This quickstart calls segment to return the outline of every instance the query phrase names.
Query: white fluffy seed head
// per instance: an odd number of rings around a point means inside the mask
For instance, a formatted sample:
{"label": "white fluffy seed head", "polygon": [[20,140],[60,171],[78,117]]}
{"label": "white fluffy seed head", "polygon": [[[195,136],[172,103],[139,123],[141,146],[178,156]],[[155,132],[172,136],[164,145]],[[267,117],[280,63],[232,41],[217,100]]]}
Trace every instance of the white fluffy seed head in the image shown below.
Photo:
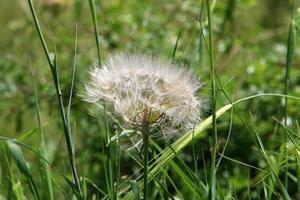
{"label": "white fluffy seed head", "polygon": [[195,75],[181,67],[175,65],[170,62],[164,62],[159,60],[155,60],[151,57],[140,55],[118,54],[110,57],[106,64],[101,68],[95,67],[90,72],[91,79],[85,86],[85,92],[84,99],[89,102],[96,103],[101,99],[113,106],[113,112],[120,117],[129,125],[139,129],[145,124],[153,127],[158,126],[162,128],[163,135],[168,138],[180,130],[193,128],[196,123],[200,121],[200,113],[203,107],[204,101],[195,94],[201,85]]}

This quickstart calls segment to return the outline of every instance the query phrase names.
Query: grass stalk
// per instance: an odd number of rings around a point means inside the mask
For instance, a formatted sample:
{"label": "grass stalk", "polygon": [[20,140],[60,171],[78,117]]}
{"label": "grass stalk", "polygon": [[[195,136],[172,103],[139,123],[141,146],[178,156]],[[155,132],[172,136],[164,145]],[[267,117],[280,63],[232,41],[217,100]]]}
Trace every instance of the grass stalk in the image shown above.
{"label": "grass stalk", "polygon": [[209,35],[208,42],[210,66],[211,85],[212,113],[212,128],[213,132],[212,139],[212,150],[211,154],[212,156],[210,172],[210,182],[209,199],[215,200],[216,196],[216,181],[215,174],[216,172],[215,167],[216,163],[217,139],[217,128],[216,107],[217,95],[216,91],[215,70],[215,64],[214,51],[213,44],[212,23],[212,12],[210,0],[205,1],[207,4],[206,9],[207,7],[208,27],[208,37]]}
{"label": "grass stalk", "polygon": [[[110,195],[110,199],[117,199],[117,192],[115,188],[116,188],[114,182],[115,178],[114,173],[115,172],[113,167],[112,156],[112,155],[117,152],[113,152],[113,147],[111,143],[109,143],[110,134],[107,127],[107,121],[106,117],[107,117],[106,111],[106,107],[105,102],[103,102],[104,114],[104,123],[106,135],[106,139],[107,147],[106,145],[107,155],[105,171],[108,192]],[[94,33],[97,50],[98,63],[100,67],[101,65],[101,58],[100,41],[98,33],[99,32],[96,12],[95,5],[95,0],[89,0],[89,4],[92,17]],[[118,168],[115,164],[116,169],[118,169]],[[115,184],[118,184],[117,180]]]}
{"label": "grass stalk", "polygon": [[276,180],[280,190],[281,190],[284,197],[284,199],[288,200],[292,200],[291,199],[286,189],[279,178],[276,171],[269,158],[266,152],[263,144],[259,135],[259,134],[258,130],[256,126],[254,126],[254,121],[252,113],[250,112],[251,121],[252,123],[254,132],[257,140],[256,143],[260,148],[262,156],[262,157],[266,163],[269,167]]}
{"label": "grass stalk", "polygon": [[76,23],[75,30],[75,38],[74,53],[74,57],[72,71],[71,87],[70,89],[69,98],[67,108],[67,118],[69,123],[68,124],[70,130],[71,128],[71,119],[70,121],[71,111],[72,99],[74,87],[75,77],[76,70],[77,58],[78,41],[78,32],[77,25]]}
{"label": "grass stalk", "polygon": [[[290,24],[288,37],[287,42],[287,53],[286,57],[285,76],[285,83],[284,94],[287,95],[288,95],[289,91],[290,81],[290,71],[293,61],[295,45],[296,31],[294,17],[292,17],[292,20]],[[288,99],[289,98],[285,97],[284,106],[284,123],[286,127],[288,124]],[[288,165],[286,165],[284,173],[285,174],[284,176],[285,178],[284,183],[286,190],[288,187]],[[288,159],[287,146],[285,149],[286,154],[285,152],[287,163],[289,158]],[[285,141],[283,142],[287,143],[288,141],[288,139],[286,135],[285,135],[284,139]]]}
{"label": "grass stalk", "polygon": [[76,189],[77,194],[81,197],[83,197],[82,194],[79,180],[77,170],[75,164],[75,158],[73,145],[72,134],[71,130],[69,126],[68,118],[65,111],[63,103],[62,95],[60,87],[59,77],[58,75],[56,54],[54,54],[54,57],[50,54],[43,36],[42,32],[36,12],[33,5],[32,0],[28,0],[28,2],[30,9],[31,13],[33,17],[35,27],[38,33],[39,38],[42,44],[47,60],[50,67],[55,87],[58,101],[59,105],[59,108],[62,120],[64,132],[67,148],[70,167],[72,172],[73,182],[74,185]]}
{"label": "grass stalk", "polygon": [[[38,97],[35,83],[33,73],[32,74],[32,85],[34,93],[35,101],[36,113],[38,121],[38,124],[41,142],[40,145],[40,150],[39,150],[43,158],[48,159],[48,157],[46,145],[44,135],[42,128],[40,113],[39,106]],[[48,163],[44,160],[40,158],[39,157],[39,161],[40,163],[42,168],[43,178],[43,182],[45,189],[45,193],[46,199],[51,200],[55,199],[54,198],[53,193],[53,189],[51,180],[51,176],[49,167]]]}
{"label": "grass stalk", "polygon": [[95,4],[94,0],[89,0],[89,3],[92,16],[94,32],[95,36],[96,43],[97,49],[97,53],[99,65],[101,66],[101,61],[100,46],[100,42],[98,34],[97,18],[96,13]]}
{"label": "grass stalk", "polygon": [[179,40],[182,34],[182,30],[180,30],[177,36],[175,44],[173,50],[172,56],[172,60],[176,59],[175,58],[178,46]]}

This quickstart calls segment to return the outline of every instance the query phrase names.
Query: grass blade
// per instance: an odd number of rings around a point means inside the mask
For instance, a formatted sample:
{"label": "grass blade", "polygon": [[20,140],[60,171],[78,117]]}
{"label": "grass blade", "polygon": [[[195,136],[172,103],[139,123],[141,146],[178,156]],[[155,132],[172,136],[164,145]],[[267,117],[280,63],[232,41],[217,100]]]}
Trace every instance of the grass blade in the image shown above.
{"label": "grass blade", "polygon": [[[207,197],[207,189],[203,183],[201,181],[201,186],[196,185],[194,180],[192,179],[196,179],[196,175],[192,173],[194,173],[189,167],[184,165],[184,162],[180,160],[181,159],[176,156],[178,155],[174,155],[178,158],[179,161],[189,173],[190,174],[187,174],[179,167],[175,161],[171,160],[170,163],[169,162],[171,168],[179,175],[181,179],[187,187],[189,189],[195,194],[198,195],[198,198],[205,197]],[[160,145],[156,144],[152,139],[151,142],[155,148],[160,152],[164,151],[158,146]],[[176,153],[173,149],[174,154],[176,154]],[[168,146],[171,148],[172,150],[172,146]]]}
{"label": "grass blade", "polygon": [[[210,116],[197,126],[196,126],[194,130],[188,132],[178,139],[169,147],[163,150],[158,159],[151,165],[149,173],[150,175],[149,180],[150,180],[158,174],[160,170],[160,168],[162,168],[169,163],[171,159],[173,159],[176,155],[176,153],[180,152],[180,151],[195,139],[197,139],[201,138],[205,136],[203,132],[204,130],[212,124],[212,116]],[[290,99],[296,100],[300,101],[300,97],[293,96],[274,93],[261,93],[263,94],[258,94],[239,99],[231,104],[226,105],[219,109],[216,113],[216,117],[218,118],[237,104],[238,104],[251,99],[263,97],[277,97],[282,98],[287,97]],[[130,192],[130,188],[127,187],[118,193],[121,195],[122,194],[126,194],[123,199],[128,200],[133,199],[133,194],[131,190]],[[223,158],[228,158],[224,156],[223,154]]]}
{"label": "grass blade", "polygon": [[67,107],[67,117],[69,124],[68,122],[69,128],[70,129],[71,129],[70,118],[71,108],[73,92],[74,88],[75,74],[76,70],[77,56],[78,37],[77,25],[76,23],[75,32],[75,41],[74,54],[74,58],[72,72],[71,86],[70,90],[69,99]]}
{"label": "grass blade", "polygon": [[215,78],[215,64],[214,51],[213,44],[212,23],[212,11],[210,3],[212,3],[208,0],[206,2],[207,6],[208,30],[208,46],[210,65],[211,87],[212,109],[212,128],[213,132],[212,139],[212,156],[210,174],[210,182],[209,199],[213,199],[212,200],[216,199],[216,166],[215,168],[216,163],[217,143],[217,122],[216,111],[217,91]]}
{"label": "grass blade", "polygon": [[101,66],[101,60],[100,49],[100,45],[98,33],[97,19],[95,7],[95,1],[93,0],[89,0],[89,3],[92,16],[94,30],[95,38],[97,49],[97,53],[99,65]]}
{"label": "grass blade", "polygon": [[[271,163],[271,162],[268,157],[266,152],[265,151],[264,146],[259,135],[258,131],[254,125],[254,132],[257,139],[257,141],[261,150],[262,156],[268,165],[272,172],[272,173],[274,176],[275,177],[280,189],[281,189],[283,196],[284,194],[284,199],[288,200],[292,200],[291,199],[288,193],[278,176]],[[253,119],[253,117],[251,113],[250,112],[251,116],[252,124],[254,124]]]}
{"label": "grass blade", "polygon": [[40,198],[36,185],[33,179],[33,177],[28,167],[24,157],[22,151],[19,146],[14,143],[10,141],[7,141],[6,143],[8,149],[12,155],[20,171],[27,179],[29,183],[30,189],[34,197],[34,199],[39,200]]}
{"label": "grass blade", "polygon": [[181,37],[182,31],[183,30],[180,30],[177,36],[173,51],[172,56],[172,60],[174,60],[176,55],[178,45],[180,37]]}
{"label": "grass blade", "polygon": [[[40,152],[43,158],[44,157],[47,161],[48,159],[47,149],[46,147],[44,135],[42,128],[41,119],[40,115],[39,104],[37,94],[37,92],[34,80],[33,71],[32,74],[32,85],[34,93],[35,104],[39,130],[41,142],[40,143]],[[39,158],[39,162],[41,166],[42,170],[41,172],[42,174],[43,183],[44,187],[45,195],[48,200],[52,200],[54,199],[53,192],[52,184],[51,180],[51,176],[48,164],[45,160]]]}
{"label": "grass blade", "polygon": [[134,200],[140,200],[140,190],[138,185],[136,181],[134,180],[130,181],[130,182],[134,196]]}
{"label": "grass blade", "polygon": [[[296,37],[296,33],[295,22],[293,18],[292,20],[289,29],[289,33],[287,43],[287,53],[286,57],[285,76],[285,87],[284,94],[287,95],[288,95],[289,91],[290,81],[290,70],[292,66],[294,54],[295,44]],[[288,114],[288,99],[289,98],[285,97],[284,108],[284,120],[285,126],[287,126]],[[285,170],[285,178],[284,185],[285,183],[285,188],[288,188],[288,168],[286,165]],[[286,150],[287,161],[288,163],[288,158],[287,149]],[[285,134],[285,143],[287,143],[287,138]]]}
{"label": "grass blade", "polygon": [[51,70],[52,75],[55,86],[59,107],[63,125],[65,138],[68,152],[69,163],[71,168],[74,184],[76,187],[78,193],[82,198],[82,194],[79,180],[76,167],[75,164],[75,158],[73,145],[72,134],[71,130],[69,127],[68,122],[63,103],[62,94],[61,92],[59,79],[57,67],[57,56],[55,53],[54,55],[49,53],[47,46],[42,33],[36,13],[33,5],[32,0],[28,0],[28,2],[33,19],[41,42],[46,56],[48,61],[49,66]]}

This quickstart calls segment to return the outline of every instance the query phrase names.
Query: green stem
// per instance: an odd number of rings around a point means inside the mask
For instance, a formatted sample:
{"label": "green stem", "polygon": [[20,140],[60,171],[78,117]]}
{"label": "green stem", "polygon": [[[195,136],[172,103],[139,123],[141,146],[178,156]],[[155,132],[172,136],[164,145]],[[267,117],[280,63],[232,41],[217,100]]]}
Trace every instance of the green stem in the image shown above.
{"label": "green stem", "polygon": [[97,49],[97,53],[99,65],[101,66],[101,58],[100,45],[98,33],[97,18],[96,13],[95,4],[94,0],[89,0],[89,3],[91,11],[93,23],[95,37]]}
{"label": "green stem", "polygon": [[143,132],[143,151],[144,167],[144,198],[142,199],[147,200],[148,198],[148,159],[149,141],[149,129],[150,128],[146,127]]}
{"label": "green stem", "polygon": [[70,129],[68,119],[64,108],[61,90],[60,87],[60,83],[57,68],[56,58],[56,54],[55,53],[54,58],[51,58],[49,51],[43,36],[36,12],[33,5],[32,0],[28,0],[28,2],[30,9],[38,35],[44,50],[52,75],[56,91],[56,93],[59,105],[59,108],[62,120],[64,132],[67,148],[70,166],[71,168],[73,178],[73,182],[80,197],[83,197],[77,172],[75,164],[75,157],[74,148],[71,129]]}
{"label": "green stem", "polygon": [[212,98],[212,127],[213,131],[212,144],[212,157],[210,173],[210,186],[209,199],[215,200],[216,196],[216,192],[215,173],[216,173],[215,166],[216,159],[217,143],[217,136],[216,115],[216,104],[217,96],[216,89],[215,72],[214,51],[213,47],[212,24],[212,18],[211,14],[212,12],[210,2],[210,0],[207,0],[207,13],[208,19],[209,43],[209,52],[210,66],[211,84],[211,88],[212,94],[211,92]]}
{"label": "green stem", "polygon": [[[290,24],[288,37],[287,42],[287,53],[286,57],[285,76],[285,85],[284,94],[287,95],[288,95],[289,91],[290,81],[290,68],[291,70],[294,55],[295,43],[296,33],[295,22],[293,17],[292,20]],[[285,97],[284,108],[284,122],[285,126],[288,126],[288,120],[287,122],[288,116],[288,99],[289,98]],[[286,190],[288,187],[288,167],[285,167],[285,176],[284,182]],[[285,151],[286,161],[288,164],[289,155],[288,157],[287,148],[286,146]],[[284,142],[287,143],[288,141],[288,139],[286,135],[285,134]]]}
{"label": "green stem", "polygon": [[[38,124],[41,142],[40,145],[40,152],[43,157],[47,159],[48,159],[48,155],[47,153],[45,140],[44,135],[42,128],[40,112],[39,108],[39,104],[37,94],[37,90],[35,85],[34,76],[32,72],[32,85],[34,93],[35,101],[36,113],[38,121]],[[44,173],[43,179],[43,183],[45,187],[45,198],[46,196],[48,200],[52,200],[54,199],[53,192],[51,177],[50,170],[47,162],[41,159],[39,159],[39,161],[42,167],[43,175]]]}

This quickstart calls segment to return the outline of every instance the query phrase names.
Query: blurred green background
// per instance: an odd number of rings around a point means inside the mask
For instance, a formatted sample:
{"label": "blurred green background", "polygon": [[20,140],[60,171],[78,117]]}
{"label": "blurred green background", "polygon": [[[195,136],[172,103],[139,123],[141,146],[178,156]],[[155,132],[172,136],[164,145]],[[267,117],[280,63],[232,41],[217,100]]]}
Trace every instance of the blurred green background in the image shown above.
{"label": "blurred green background", "polygon": [[[18,139],[34,148],[39,147],[39,136],[36,130],[38,126],[36,116],[31,73],[32,69],[38,93],[43,128],[50,157],[54,164],[61,173],[69,174],[67,155],[61,122],[58,110],[55,92],[50,71],[34,26],[27,2],[23,0],[0,0],[0,135]],[[216,2],[214,9],[213,27],[215,43],[217,73],[230,98],[237,99],[254,94],[266,92],[283,93],[287,37],[293,9],[291,0],[223,0]],[[181,32],[175,58],[175,62],[193,69],[205,86],[198,94],[210,99],[209,62],[204,40],[201,39],[200,19],[203,23],[205,35],[207,33],[204,14],[200,17],[202,1],[190,0],[151,0],[110,0],[108,1],[96,1],[96,6],[102,59],[104,63],[109,54],[116,52],[136,52],[150,54],[167,60],[171,59],[177,37]],[[72,108],[72,124],[75,137],[77,164],[80,174],[90,179],[101,188],[105,188],[105,181],[103,177],[103,161],[105,157],[103,150],[103,127],[101,114],[97,117],[91,115],[90,105],[80,100],[84,84],[87,80],[90,67],[97,63],[97,49],[95,43],[93,25],[88,1],[48,0],[39,0],[34,2],[50,51],[57,50],[59,71],[65,103],[69,93],[74,55],[75,33],[76,23],[78,28],[78,48],[75,87]],[[260,132],[266,148],[273,152],[280,147],[284,132],[272,117],[282,120],[284,115],[283,99],[270,97],[250,100],[238,106],[239,114],[248,120],[250,110],[253,115],[256,125]],[[226,152],[226,156],[263,168],[264,165],[251,137],[236,116],[234,116],[231,138]],[[224,188],[232,188],[240,199],[244,199],[248,177],[255,178],[256,171],[224,159],[218,174],[218,184]],[[204,169],[209,165],[210,157],[209,136],[195,143],[199,179],[205,180]],[[290,95],[300,96],[300,53],[298,41],[290,80]],[[137,165],[126,154],[121,152],[121,179],[131,175],[137,169]],[[229,129],[230,113],[219,121],[219,151],[222,150]],[[0,141],[1,150],[0,157],[1,174],[0,193],[6,194],[6,175],[4,153],[4,143]],[[299,101],[289,101],[289,122],[291,127],[296,127],[299,116]],[[179,155],[194,170],[192,144]],[[38,169],[35,155],[24,148],[24,153],[32,169]],[[250,189],[254,199],[262,192],[259,184]],[[219,92],[218,99],[218,107],[228,103],[227,99]],[[185,190],[178,177],[170,172],[174,179],[185,195]],[[57,199],[63,198],[59,191],[55,188]],[[297,195],[292,185],[290,189],[291,196]],[[66,187],[65,181],[60,179],[59,183]],[[300,5],[300,1],[296,1],[296,7]],[[210,114],[209,108],[205,116]]]}

